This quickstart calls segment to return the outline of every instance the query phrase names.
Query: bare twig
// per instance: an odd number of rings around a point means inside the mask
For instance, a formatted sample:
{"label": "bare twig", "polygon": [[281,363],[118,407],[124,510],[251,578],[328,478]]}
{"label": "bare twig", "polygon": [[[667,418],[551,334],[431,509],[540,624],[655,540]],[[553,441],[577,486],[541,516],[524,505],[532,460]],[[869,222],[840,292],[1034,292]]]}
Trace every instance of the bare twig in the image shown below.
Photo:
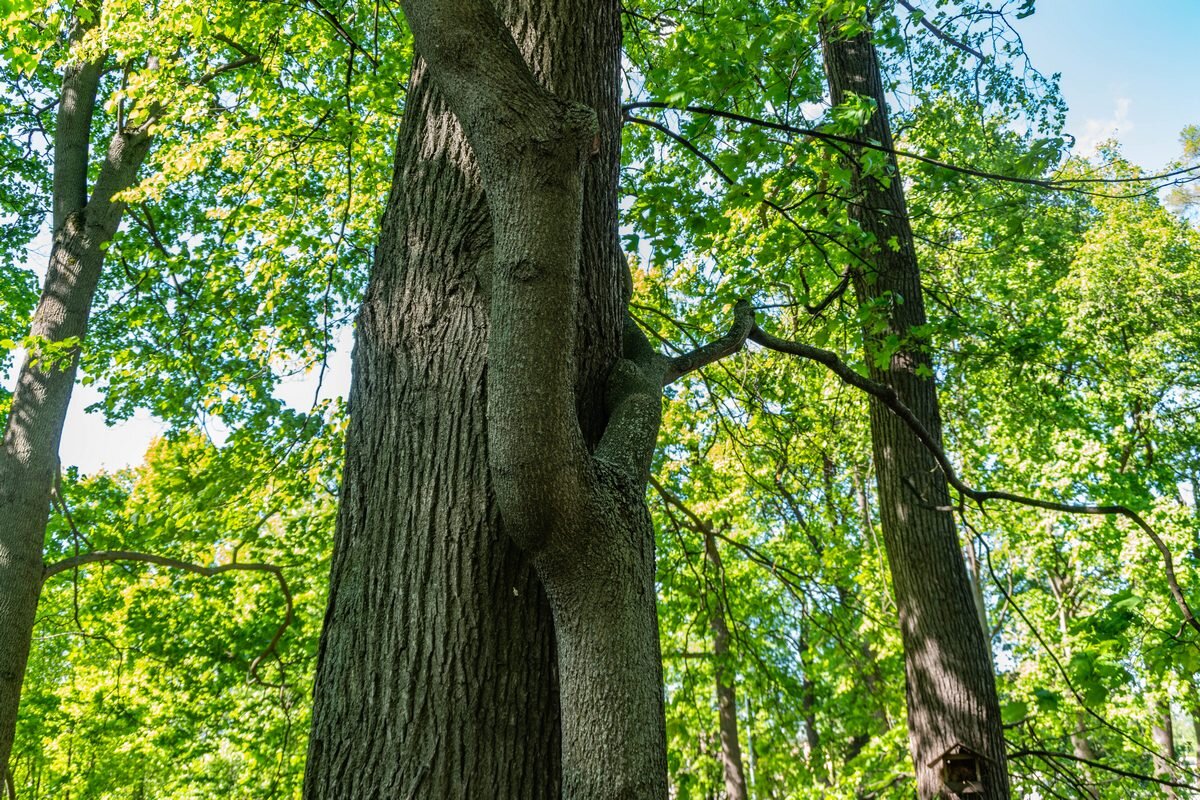
{"label": "bare twig", "polygon": [[1200,792],[1200,786],[1192,784],[1156,777],[1111,766],[1099,761],[1085,758],[1066,753],[1034,749],[1022,749],[1007,753],[1009,759],[1017,759],[1035,757],[1041,759],[1063,759],[1083,764],[1106,772],[1144,782],[1150,782],[1165,786],[1184,789],[1194,792]]}
{"label": "bare twig", "polygon": [[250,664],[248,681],[268,685],[258,677],[258,668],[268,656],[277,655],[277,645],[294,618],[294,601],[281,567],[269,564],[236,562],[206,566],[158,555],[131,551],[94,551],[89,553],[80,554],[45,566],[43,572],[43,581],[57,574],[67,571],[72,571],[89,564],[112,562],[141,562],[188,572],[206,577],[210,577],[232,571],[239,571],[267,573],[275,576],[285,601],[285,616],[267,646]]}
{"label": "bare twig", "polygon": [[954,38],[929,21],[925,13],[906,0],[897,0],[897,2],[916,18],[918,23],[924,27],[936,37],[952,46],[965,52],[982,61],[986,60],[985,54],[962,41]]}

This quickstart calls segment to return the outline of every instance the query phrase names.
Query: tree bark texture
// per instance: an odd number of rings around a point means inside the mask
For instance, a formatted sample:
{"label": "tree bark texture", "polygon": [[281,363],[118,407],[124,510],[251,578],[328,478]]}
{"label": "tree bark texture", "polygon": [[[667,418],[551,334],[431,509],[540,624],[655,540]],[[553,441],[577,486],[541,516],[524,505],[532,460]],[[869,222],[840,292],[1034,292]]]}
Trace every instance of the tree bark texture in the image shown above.
{"label": "tree bark texture", "polygon": [[[20,693],[30,648],[38,598],[43,576],[43,549],[51,496],[58,472],[58,449],[77,370],[79,346],[51,353],[54,344],[85,337],[92,303],[105,260],[104,248],[118,229],[125,206],[112,198],[133,184],[151,143],[145,128],[114,132],[89,199],[87,192],[91,125],[101,65],[99,60],[68,65],[63,79],[55,137],[52,246],[46,277],[29,334],[44,345],[34,345],[20,369],[0,451],[0,773],[4,772],[12,750]],[[77,27],[71,43],[78,42],[83,33]]]}
{"label": "tree bark texture", "polygon": [[320,646],[304,796],[313,800],[368,800],[375,798],[559,797],[558,713],[552,624],[544,593],[527,560],[501,532],[486,462],[485,391],[490,224],[476,165],[459,125],[420,60],[414,65],[396,155],[396,169],[368,291],[357,320],[346,452],[326,616]]}
{"label": "tree bark texture", "polygon": [[[920,799],[939,797],[943,789],[938,766],[927,766],[946,750],[959,742],[986,756],[985,799],[998,800],[1009,798],[1009,781],[993,668],[980,624],[949,503],[947,483],[933,459],[907,427],[880,402],[870,400],[870,419],[883,535],[891,570],[905,654],[909,738]],[[867,257],[872,267],[855,271],[854,285],[859,305],[882,309],[885,330],[878,337],[864,329],[864,345],[872,378],[890,387],[939,440],[941,423],[930,357],[910,331],[926,323],[918,263],[896,160],[889,156],[891,180],[886,183],[862,172],[860,160],[854,159],[856,199],[849,213],[873,242]],[[844,37],[833,22],[827,24],[821,37],[833,104],[842,104],[851,92],[875,100],[876,110],[859,135],[891,147],[892,141],[878,59],[869,32]],[[883,336],[896,335],[902,344],[881,369],[873,356]]]}
{"label": "tree bark texture", "polygon": [[654,587],[653,535],[644,501],[645,473],[657,428],[661,387],[631,361],[619,361],[629,276],[617,243],[620,30],[618,4],[547,0],[414,2],[404,4],[418,52],[396,158],[396,171],[378,255],[358,325],[345,470],[327,613],[320,653],[305,794],[310,799],[390,797],[665,798],[665,743]]}

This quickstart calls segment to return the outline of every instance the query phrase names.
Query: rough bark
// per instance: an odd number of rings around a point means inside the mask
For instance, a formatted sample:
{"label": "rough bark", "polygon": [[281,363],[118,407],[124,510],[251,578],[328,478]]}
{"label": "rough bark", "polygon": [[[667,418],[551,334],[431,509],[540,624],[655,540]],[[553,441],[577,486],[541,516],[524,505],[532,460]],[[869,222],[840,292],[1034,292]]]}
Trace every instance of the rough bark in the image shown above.
{"label": "rough bark", "polygon": [[[995,800],[1009,797],[1009,781],[993,669],[980,625],[949,503],[948,487],[933,458],[903,423],[881,403],[871,399],[870,419],[884,542],[888,554],[905,653],[909,737],[920,799],[935,798],[943,791],[938,767],[926,766],[954,744],[962,743],[987,757],[984,799]],[[872,269],[856,271],[853,282],[859,304],[883,309],[886,316],[881,336],[896,335],[903,344],[881,368],[873,356],[881,339],[864,330],[864,346],[873,379],[888,385],[940,440],[941,423],[929,356],[909,333],[926,322],[917,259],[896,159],[890,158],[891,180],[886,183],[862,172],[858,158],[852,158],[857,202],[850,213],[874,243],[868,256]],[[840,105],[850,92],[874,99],[877,109],[859,135],[888,146],[892,144],[879,65],[869,32],[844,37],[833,22],[826,25],[822,39],[832,101]]]}
{"label": "rough bark", "polygon": [[[118,229],[125,206],[112,198],[133,184],[151,143],[145,128],[117,131],[112,137],[92,191],[88,198],[89,143],[101,63],[90,61],[68,65],[64,75],[55,134],[52,245],[47,274],[30,332],[43,346],[34,346],[21,367],[6,424],[0,458],[0,772],[4,771],[12,749],[21,688],[27,662],[43,572],[43,549],[52,489],[58,473],[58,449],[77,370],[79,346],[52,353],[54,344],[85,337],[92,302],[105,260],[104,248]],[[76,44],[87,31],[77,27],[70,40]]]}
{"label": "rough bark", "polygon": [[714,637],[713,644],[714,667],[722,766],[727,800],[747,800],[748,795],[739,736],[735,685],[730,664],[730,634],[725,611],[722,562],[715,537],[711,527],[705,531],[705,552],[713,577],[707,588],[710,611],[710,622]]}
{"label": "rough bark", "polygon": [[[616,3],[521,0],[499,3],[405,2],[418,53],[380,249],[358,326],[346,466],[325,629],[321,645],[305,796],[310,798],[431,797],[552,797],[561,794],[581,798],[665,797],[665,742],[653,577],[653,536],[644,502],[645,472],[657,427],[661,382],[629,360],[607,380],[620,353],[628,277],[617,243],[619,17]],[[643,352],[643,366],[661,367],[661,359]]]}

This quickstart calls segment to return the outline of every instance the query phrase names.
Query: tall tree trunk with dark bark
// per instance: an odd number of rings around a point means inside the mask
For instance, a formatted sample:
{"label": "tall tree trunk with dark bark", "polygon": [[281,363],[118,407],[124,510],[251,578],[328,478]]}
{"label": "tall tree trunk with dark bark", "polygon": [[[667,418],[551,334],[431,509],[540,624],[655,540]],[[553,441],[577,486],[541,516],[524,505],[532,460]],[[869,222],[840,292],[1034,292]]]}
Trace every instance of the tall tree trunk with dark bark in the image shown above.
{"label": "tall tree trunk with dark bark", "polygon": [[659,419],[664,361],[630,330],[627,343],[632,361],[621,358],[628,274],[617,244],[620,28],[618,3],[538,0],[403,3],[420,57],[414,69],[380,249],[358,326],[346,462],[327,614],[320,652],[305,796],[314,800],[385,797],[666,798],[665,742],[654,586],[653,535],[643,495]]}
{"label": "tall tree trunk with dark bark", "polygon": [[[933,458],[904,423],[882,403],[871,398],[870,417],[883,534],[891,570],[905,654],[909,739],[917,780],[918,796],[923,800],[940,796],[943,786],[936,759],[951,746],[961,743],[986,756],[985,800],[1007,799],[1010,791],[999,708],[992,665],[980,625],[949,502],[948,487]],[[882,334],[863,333],[872,378],[889,386],[940,441],[941,422],[929,355],[911,331],[926,324],[918,265],[900,177],[894,157],[889,157],[890,181],[863,172],[859,158],[853,158],[856,199],[850,213],[873,243],[867,256],[872,268],[855,272],[854,286],[859,304],[880,309],[885,316]],[[822,40],[833,104],[843,103],[850,93],[873,99],[877,109],[859,135],[891,147],[892,141],[878,59],[868,31],[847,37],[836,20],[825,25]],[[873,355],[886,335],[898,337],[901,347],[879,368]]]}
{"label": "tall tree trunk with dark bark", "polygon": [[[125,206],[113,197],[133,185],[151,143],[146,126],[114,132],[89,197],[89,145],[92,134],[92,118],[101,71],[101,60],[70,63],[64,74],[55,132],[52,235],[53,239],[47,273],[30,332],[36,341],[20,370],[0,449],[0,778],[6,770],[13,745],[16,720],[43,574],[43,552],[51,495],[59,471],[58,450],[77,370],[80,344],[86,334],[91,306],[105,260],[105,247],[118,229]],[[71,44],[79,43],[95,19],[73,31]]]}

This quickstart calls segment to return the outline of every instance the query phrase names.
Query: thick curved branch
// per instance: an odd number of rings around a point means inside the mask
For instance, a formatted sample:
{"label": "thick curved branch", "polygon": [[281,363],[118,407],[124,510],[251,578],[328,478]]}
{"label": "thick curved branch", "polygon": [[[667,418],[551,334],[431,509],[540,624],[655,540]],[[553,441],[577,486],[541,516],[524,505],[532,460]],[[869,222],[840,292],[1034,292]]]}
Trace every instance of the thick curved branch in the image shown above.
{"label": "thick curved branch", "polygon": [[494,235],[488,346],[487,393],[488,459],[497,501],[508,532],[523,549],[536,550],[570,526],[563,522],[576,512],[587,492],[587,455],[574,402],[577,287],[580,259],[584,168],[599,139],[597,116],[592,110],[552,94],[538,82],[492,3],[487,0],[402,0],[415,46],[463,129],[480,169]]}
{"label": "thick curved branch", "polygon": [[1104,516],[1123,516],[1138,526],[1151,540],[1159,551],[1164,565],[1164,573],[1171,594],[1188,625],[1200,633],[1200,625],[1188,603],[1178,582],[1172,554],[1168,546],[1140,514],[1123,505],[1070,504],[1041,500],[1003,491],[989,491],[973,489],[962,480],[930,431],[902,401],[892,388],[863,376],[843,362],[835,353],[805,344],[775,337],[755,325],[748,338],[766,348],[808,359],[823,364],[845,382],[876,398],[904,422],[935,459],[947,480],[961,495],[981,505],[988,500],[999,500],[1061,513]]}
{"label": "thick curved branch", "polygon": [[680,356],[670,359],[663,381],[665,387],[687,373],[697,370],[740,351],[755,325],[753,309],[747,300],[738,300],[734,309],[734,321],[729,331],[721,337]]}
{"label": "thick curved branch", "polygon": [[217,564],[206,566],[157,555],[130,551],[93,551],[46,565],[43,571],[43,581],[55,575],[94,563],[133,562],[146,563],[209,577],[233,571],[268,573],[275,576],[285,601],[285,616],[265,649],[250,663],[249,680],[260,683],[265,683],[258,678],[257,671],[262,662],[271,655],[277,655],[277,645],[294,618],[294,600],[281,567],[275,565],[259,563],[239,563]]}

